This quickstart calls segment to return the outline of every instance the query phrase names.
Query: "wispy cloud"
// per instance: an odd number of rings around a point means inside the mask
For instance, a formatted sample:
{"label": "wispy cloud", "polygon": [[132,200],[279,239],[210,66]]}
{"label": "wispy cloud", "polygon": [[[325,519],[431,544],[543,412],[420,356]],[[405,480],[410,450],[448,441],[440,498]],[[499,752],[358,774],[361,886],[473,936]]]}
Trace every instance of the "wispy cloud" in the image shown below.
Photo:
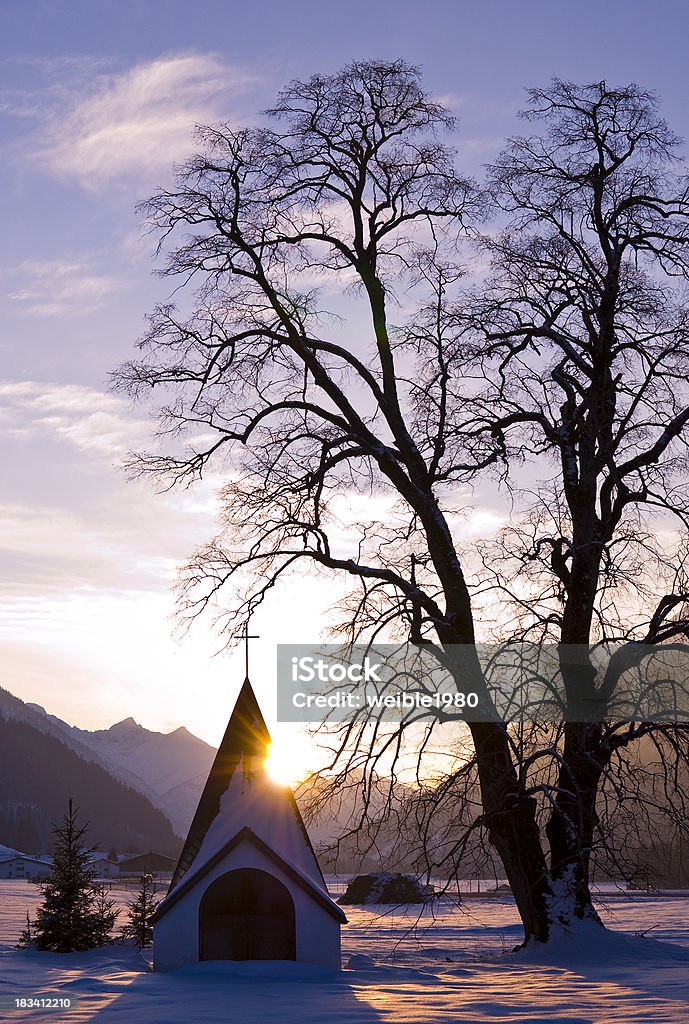
{"label": "wispy cloud", "polygon": [[169,167],[172,161],[183,159],[192,149],[192,135],[195,124],[216,120],[229,112],[220,108],[220,98],[231,90],[234,97],[254,80],[249,74],[229,68],[216,54],[172,54],[138,65],[119,74],[94,72],[87,99],[82,93],[64,105],[41,147],[44,164],[61,177],[74,179],[87,189],[99,189],[113,179],[124,175],[147,174]]}
{"label": "wispy cloud", "polygon": [[65,315],[86,315],[101,307],[117,286],[118,280],[111,274],[94,272],[93,263],[84,261],[46,260],[30,260],[19,263],[13,274],[23,285],[9,292],[9,298],[18,303],[22,312],[28,315],[48,316]]}
{"label": "wispy cloud", "polygon": [[[124,399],[80,384],[0,381],[0,472],[4,477],[3,499],[0,503],[0,594],[61,589],[88,584],[116,590],[135,581],[138,588],[168,587],[177,565],[205,534],[217,508],[211,481],[193,500],[184,492],[160,496],[143,482],[130,482],[115,468],[129,450],[150,441],[152,422],[134,414]],[[26,486],[15,467],[19,454],[29,454],[44,465],[43,479]],[[57,460],[60,470],[54,474],[51,464]],[[14,451],[13,459],[5,460],[6,451]]]}
{"label": "wispy cloud", "polygon": [[155,552],[143,533],[123,529],[123,524],[103,516],[97,518],[83,511],[66,509],[57,505],[31,506],[0,503],[0,556],[3,566],[3,579],[0,585],[0,598],[22,597],[25,601],[82,586],[97,587],[107,592],[115,592],[124,587],[143,590],[169,585],[174,577],[176,562],[165,552]]}
{"label": "wispy cloud", "polygon": [[41,434],[66,441],[84,451],[109,455],[115,461],[122,458],[130,448],[144,442],[151,432],[151,421],[132,416],[124,400],[94,388],[72,384],[55,384],[30,381],[0,381],[0,435],[19,440],[26,440]]}

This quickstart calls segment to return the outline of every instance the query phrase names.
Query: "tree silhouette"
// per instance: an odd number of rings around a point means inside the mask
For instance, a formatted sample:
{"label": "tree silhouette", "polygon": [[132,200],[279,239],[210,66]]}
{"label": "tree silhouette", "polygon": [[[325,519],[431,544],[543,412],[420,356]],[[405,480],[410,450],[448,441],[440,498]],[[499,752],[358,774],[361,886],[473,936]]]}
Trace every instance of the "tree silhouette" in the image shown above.
{"label": "tree silhouette", "polygon": [[[689,412],[686,369],[689,352],[689,311],[680,287],[689,267],[689,189],[677,155],[678,141],[659,114],[656,97],[634,85],[614,89],[603,82],[583,87],[555,79],[549,88],[530,90],[526,119],[544,125],[543,134],[514,139],[490,169],[490,190],[495,203],[508,218],[506,229],[483,242],[493,265],[489,279],[458,314],[457,323],[470,328],[474,354],[464,353],[482,384],[469,401],[460,427],[511,475],[527,453],[539,485],[520,495],[522,507],[497,542],[484,548],[486,575],[511,626],[508,637],[560,644],[560,668],[568,699],[613,695],[622,672],[652,656],[656,646],[687,637],[689,584],[683,536],[689,510],[684,470]],[[616,753],[649,732],[656,733],[668,780],[687,757],[686,731],[651,724],[566,722],[550,761],[548,834],[551,878],[573,891],[577,914],[593,916],[587,882],[598,817],[597,793]],[[587,645],[606,642],[623,643],[608,663],[604,680],[597,680]],[[662,541],[653,528],[661,512],[664,516]],[[582,655],[570,659],[567,650],[578,645]]]}
{"label": "tree silhouette", "polygon": [[[586,648],[583,665],[559,658],[568,698],[590,697],[597,685],[587,646],[598,638],[657,644],[686,633],[684,556],[663,551],[640,521],[659,507],[686,521],[681,471],[689,404],[684,385],[687,316],[673,281],[684,276],[689,202],[675,163],[675,140],[658,114],[655,98],[637,87],[575,86],[560,82],[531,93],[530,119],[545,123],[545,135],[513,140],[494,166],[484,193],[454,170],[454,153],[439,139],[454,123],[446,110],[423,94],[417,69],[399,61],[353,63],[338,74],[290,83],[269,113],[275,126],[239,130],[223,124],[199,129],[200,154],[180,169],[175,188],[159,192],[143,206],[167,256],[163,273],[197,287],[191,313],[164,304],[153,312],[140,359],[120,368],[116,383],[136,397],[163,388],[173,396],[159,411],[165,451],[138,457],[135,469],[173,483],[191,483],[211,464],[231,471],[222,490],[221,533],[187,565],[181,603],[192,616],[216,606],[225,591],[233,596],[224,624],[231,633],[297,564],[350,578],[353,587],[342,625],[348,639],[405,638],[436,652],[460,684],[468,679],[490,708],[490,689],[474,645],[478,639],[537,639]],[[418,790],[413,817],[435,868],[454,861],[476,830],[484,830],[501,859],[529,939],[546,940],[553,925],[596,916],[589,893],[590,856],[596,825],[596,796],[617,753],[652,727],[568,722],[557,727],[516,729],[489,715],[461,732],[454,762],[429,788],[422,766],[443,723],[437,717],[416,728]],[[395,772],[404,755],[408,721],[374,730],[362,717],[343,725],[333,784],[361,788],[365,813],[373,813],[371,794],[385,766],[388,789],[383,812],[394,815]],[[479,545],[463,539],[456,501],[465,488],[491,485],[510,491],[513,515],[496,543]],[[465,289],[460,250],[470,228],[479,253],[475,285]],[[346,288],[354,306],[347,331],[324,306]],[[476,225],[489,206],[499,211],[506,229],[479,240]],[[385,512],[346,518],[353,501],[374,495]],[[605,692],[613,693],[632,648],[606,669]],[[622,621],[623,587],[645,600]],[[667,730],[671,751],[682,754],[682,733]],[[450,831],[447,843],[437,842],[438,821]]]}

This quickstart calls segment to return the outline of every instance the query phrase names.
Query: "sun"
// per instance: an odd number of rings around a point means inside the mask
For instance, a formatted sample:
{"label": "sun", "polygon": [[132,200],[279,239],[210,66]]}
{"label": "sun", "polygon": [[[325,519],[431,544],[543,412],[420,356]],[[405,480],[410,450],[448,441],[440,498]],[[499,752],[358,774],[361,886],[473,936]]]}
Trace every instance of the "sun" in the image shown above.
{"label": "sun", "polygon": [[280,785],[294,786],[303,781],[314,767],[313,751],[307,737],[303,735],[281,736],[274,738],[269,747],[264,763],[266,771],[272,781]]}

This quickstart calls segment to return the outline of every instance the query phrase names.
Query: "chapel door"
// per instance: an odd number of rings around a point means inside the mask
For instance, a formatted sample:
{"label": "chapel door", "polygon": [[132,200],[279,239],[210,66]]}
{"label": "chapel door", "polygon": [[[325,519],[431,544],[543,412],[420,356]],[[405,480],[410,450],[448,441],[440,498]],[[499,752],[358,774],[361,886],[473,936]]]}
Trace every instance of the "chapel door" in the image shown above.
{"label": "chapel door", "polygon": [[200,960],[295,960],[296,947],[294,902],[285,885],[269,873],[258,869],[243,868],[228,872],[214,881],[204,895],[199,912],[200,946]]}

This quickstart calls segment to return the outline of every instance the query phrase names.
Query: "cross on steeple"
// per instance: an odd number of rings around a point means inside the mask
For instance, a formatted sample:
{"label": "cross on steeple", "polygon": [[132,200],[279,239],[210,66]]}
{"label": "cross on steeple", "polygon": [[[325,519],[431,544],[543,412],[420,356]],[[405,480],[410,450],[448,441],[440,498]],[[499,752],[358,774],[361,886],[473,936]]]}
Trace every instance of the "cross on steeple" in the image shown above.
{"label": "cross on steeple", "polygon": [[249,634],[248,630],[249,628],[249,619],[248,617],[244,625],[244,631],[239,636],[244,640],[245,646],[245,680],[249,680],[249,639],[257,639],[260,637],[255,634]]}

